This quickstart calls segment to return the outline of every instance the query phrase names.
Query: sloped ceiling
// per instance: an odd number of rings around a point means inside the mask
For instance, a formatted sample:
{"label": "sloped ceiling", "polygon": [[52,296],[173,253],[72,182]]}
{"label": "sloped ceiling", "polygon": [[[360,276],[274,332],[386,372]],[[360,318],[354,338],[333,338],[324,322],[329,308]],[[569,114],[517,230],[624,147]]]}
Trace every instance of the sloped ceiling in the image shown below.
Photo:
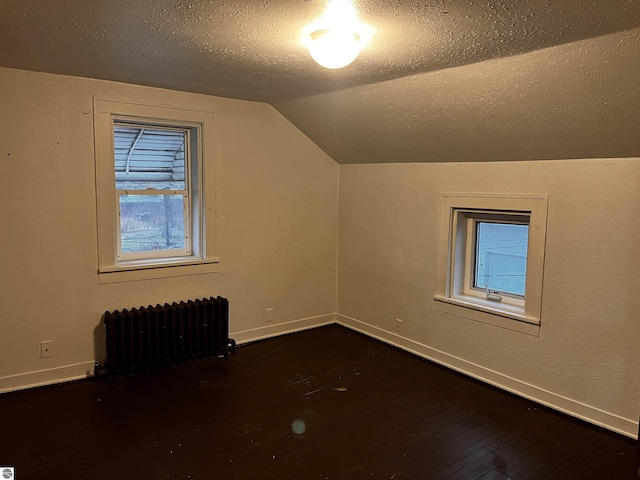
{"label": "sloped ceiling", "polygon": [[354,0],[361,19],[376,30],[371,43],[354,64],[334,72],[315,65],[300,42],[300,31],[323,13],[327,0],[238,1],[172,0],[103,0],[99,2],[58,0],[5,0],[0,7],[0,66],[119,81],[270,103],[339,163],[513,160],[640,156],[640,0],[492,0],[480,1],[430,0],[416,1]]}

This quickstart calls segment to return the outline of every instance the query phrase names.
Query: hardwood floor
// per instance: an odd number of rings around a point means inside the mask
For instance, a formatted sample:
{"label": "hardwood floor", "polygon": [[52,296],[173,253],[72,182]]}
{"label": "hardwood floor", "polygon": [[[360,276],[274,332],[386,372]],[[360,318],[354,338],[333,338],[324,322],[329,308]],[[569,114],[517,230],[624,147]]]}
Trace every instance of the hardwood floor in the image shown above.
{"label": "hardwood floor", "polygon": [[158,480],[259,479],[519,479],[634,479],[635,442],[571,418],[480,383],[339,326],[334,325],[243,346],[227,360],[216,359],[152,371],[111,382],[89,380],[0,395],[0,466],[15,466],[16,479]]}

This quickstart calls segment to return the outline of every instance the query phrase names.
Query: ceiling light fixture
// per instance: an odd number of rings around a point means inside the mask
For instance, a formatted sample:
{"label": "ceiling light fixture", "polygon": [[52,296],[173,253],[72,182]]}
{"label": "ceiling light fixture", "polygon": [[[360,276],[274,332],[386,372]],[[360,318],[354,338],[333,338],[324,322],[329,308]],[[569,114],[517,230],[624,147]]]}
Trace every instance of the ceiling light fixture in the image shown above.
{"label": "ceiling light fixture", "polygon": [[308,47],[310,55],[317,63],[326,68],[333,69],[341,68],[348,65],[354,61],[360,52],[359,42],[360,38],[356,32],[334,29],[325,29],[312,32],[310,36],[311,41]]}
{"label": "ceiling light fixture", "polygon": [[323,17],[306,27],[303,32],[303,42],[309,50],[311,56],[317,63],[326,68],[335,69],[347,66],[357,58],[363,46],[367,44],[371,36],[371,28],[363,24],[358,20],[356,10],[350,0],[331,0]]}

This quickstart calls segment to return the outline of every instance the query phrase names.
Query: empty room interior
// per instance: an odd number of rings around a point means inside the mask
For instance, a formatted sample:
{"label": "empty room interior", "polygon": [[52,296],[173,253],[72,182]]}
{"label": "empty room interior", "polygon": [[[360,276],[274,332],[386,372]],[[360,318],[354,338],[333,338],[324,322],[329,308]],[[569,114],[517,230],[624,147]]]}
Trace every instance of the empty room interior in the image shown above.
{"label": "empty room interior", "polygon": [[[256,370],[262,378],[286,384],[284,365],[272,352],[289,351],[287,364],[322,369],[310,356],[334,365],[314,339],[379,354],[405,368],[426,364],[466,382],[558,414],[631,445],[637,437],[640,400],[640,273],[640,3],[634,0],[483,1],[277,0],[259,2],[158,0],[71,2],[60,0],[8,1],[0,5],[0,220],[0,418],[47,392],[87,384],[112,400],[137,382],[161,396],[163,378],[176,378],[181,366],[96,382],[90,378],[107,357],[104,313],[220,296],[228,300],[228,334],[239,346],[228,358],[187,365],[203,385],[207,369],[229,369],[215,387]],[[324,21],[332,7],[358,23],[347,37],[358,44],[357,58],[343,68],[322,67],[309,52],[334,31]],[[342,378],[298,391],[310,403],[316,394],[340,395],[346,409],[355,387]],[[328,478],[432,478],[428,474],[374,476],[367,463],[357,472],[347,469]],[[143,158],[139,148],[155,154],[177,137],[170,166]],[[462,474],[464,465],[452,466],[438,478],[513,478],[498,468],[494,476]],[[393,366],[368,359],[363,371],[383,377]],[[242,416],[229,400],[211,398],[205,409],[225,408]],[[262,474],[235,473],[225,478],[269,478],[267,462]],[[20,457],[2,458],[0,466],[15,467],[19,479]],[[134,243],[153,225],[160,225],[156,238]],[[178,470],[146,478],[192,478]],[[307,476],[292,473],[289,478],[323,478],[320,466]],[[55,478],[104,478],[90,474]]]}

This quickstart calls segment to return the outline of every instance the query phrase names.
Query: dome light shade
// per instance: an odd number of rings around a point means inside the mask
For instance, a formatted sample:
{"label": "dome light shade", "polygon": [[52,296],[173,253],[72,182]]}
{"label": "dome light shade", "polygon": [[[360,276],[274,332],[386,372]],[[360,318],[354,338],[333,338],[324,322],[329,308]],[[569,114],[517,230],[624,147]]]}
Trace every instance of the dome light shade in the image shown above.
{"label": "dome light shade", "polygon": [[358,20],[357,12],[353,4],[353,0],[330,0],[323,15],[303,28],[301,41],[307,48],[311,56],[317,63],[326,68],[335,69],[345,67],[354,61],[370,40],[373,32],[372,28]]}
{"label": "dome light shade", "polygon": [[310,41],[308,46],[310,54],[317,63],[326,68],[333,69],[337,69],[347,66],[355,60],[360,52],[360,37],[356,32],[340,29],[323,29],[315,31],[310,34]]}

